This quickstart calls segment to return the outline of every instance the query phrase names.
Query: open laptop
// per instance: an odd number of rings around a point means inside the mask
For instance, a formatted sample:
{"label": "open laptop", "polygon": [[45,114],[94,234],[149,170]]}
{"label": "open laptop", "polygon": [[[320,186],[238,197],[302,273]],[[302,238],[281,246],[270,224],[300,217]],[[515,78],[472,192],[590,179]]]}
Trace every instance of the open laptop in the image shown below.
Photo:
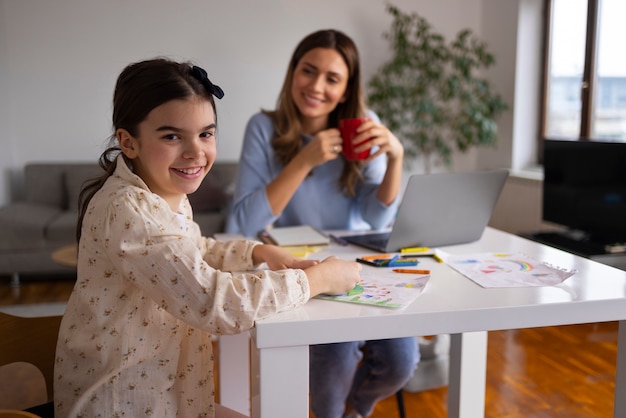
{"label": "open laptop", "polygon": [[396,219],[390,232],[372,233],[342,236],[349,243],[380,252],[396,252],[403,248],[416,247],[436,247],[471,242],[480,239],[493,211],[509,173],[507,169],[461,173],[442,173],[422,175],[411,175],[397,212]]}

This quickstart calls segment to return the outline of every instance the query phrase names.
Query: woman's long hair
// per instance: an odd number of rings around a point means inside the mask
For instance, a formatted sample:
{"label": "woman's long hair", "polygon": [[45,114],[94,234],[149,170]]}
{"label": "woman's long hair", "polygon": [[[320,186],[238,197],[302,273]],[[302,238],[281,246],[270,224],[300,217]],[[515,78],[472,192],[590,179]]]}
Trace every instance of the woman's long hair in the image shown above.
{"label": "woman's long hair", "polygon": [[[302,138],[302,128],[300,120],[300,113],[293,100],[291,90],[295,69],[302,57],[311,50],[317,48],[333,49],[341,55],[348,68],[348,81],[344,100],[329,114],[328,128],[337,128],[340,119],[365,117],[365,101],[361,84],[361,76],[359,55],[355,44],[348,36],[337,30],[320,30],[305,37],[297,46],[290,60],[286,76],[274,111],[263,111],[273,119],[275,127],[275,137],[272,142],[273,149],[283,165],[288,164],[303,147]],[[361,178],[361,171],[362,163],[357,161],[349,161],[344,159],[344,168],[339,181],[339,188],[349,196],[356,196],[356,184]]]}
{"label": "woman's long hair", "polygon": [[[208,91],[212,86],[205,73],[203,77],[198,68],[193,66],[189,63],[178,63],[165,58],[156,58],[151,60],[142,61],[128,65],[119,75],[115,88],[113,100],[113,133],[109,139],[107,148],[99,158],[99,165],[105,171],[102,175],[86,182],[80,192],[78,205],[79,211],[76,233],[77,242],[80,240],[83,220],[89,204],[96,192],[101,189],[108,178],[113,175],[117,164],[117,157],[121,152],[115,133],[118,129],[126,129],[131,136],[137,136],[139,124],[144,121],[150,112],[157,107],[172,100],[189,98],[196,96],[202,97],[210,101],[217,121],[215,102],[213,96],[214,91]],[[125,162],[130,165],[130,161],[124,157]]]}

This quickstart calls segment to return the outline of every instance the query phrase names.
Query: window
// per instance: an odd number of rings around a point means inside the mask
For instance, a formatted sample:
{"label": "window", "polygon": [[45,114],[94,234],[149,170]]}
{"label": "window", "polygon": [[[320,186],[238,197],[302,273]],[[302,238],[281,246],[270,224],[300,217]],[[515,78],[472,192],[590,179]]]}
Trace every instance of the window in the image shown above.
{"label": "window", "polygon": [[546,66],[544,81],[543,137],[555,139],[594,139],[626,142],[626,51],[620,46],[626,38],[626,0],[546,0]]}

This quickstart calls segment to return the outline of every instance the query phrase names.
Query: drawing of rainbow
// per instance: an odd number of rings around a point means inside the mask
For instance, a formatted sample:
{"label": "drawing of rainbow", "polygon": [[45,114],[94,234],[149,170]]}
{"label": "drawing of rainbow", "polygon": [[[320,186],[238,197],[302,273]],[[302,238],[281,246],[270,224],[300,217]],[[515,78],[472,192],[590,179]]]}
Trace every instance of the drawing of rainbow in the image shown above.
{"label": "drawing of rainbow", "polygon": [[533,270],[533,266],[529,263],[525,261],[517,260],[505,260],[507,261],[515,264],[520,266],[520,271],[529,271]]}

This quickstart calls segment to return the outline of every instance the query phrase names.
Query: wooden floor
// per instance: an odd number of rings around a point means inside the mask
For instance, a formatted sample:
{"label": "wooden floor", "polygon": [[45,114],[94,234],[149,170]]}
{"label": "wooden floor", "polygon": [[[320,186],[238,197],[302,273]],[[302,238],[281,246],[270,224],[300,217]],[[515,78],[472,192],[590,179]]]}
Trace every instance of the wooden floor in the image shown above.
{"label": "wooden floor", "polygon": [[[492,332],[489,333],[486,399],[486,417],[529,418],[566,417],[571,418],[612,417],[617,335],[617,322]],[[12,288],[8,277],[0,277],[0,305],[43,303],[66,301],[73,285],[73,279],[40,280],[25,278],[20,288]],[[437,418],[446,416],[447,389],[443,388],[421,393],[405,393],[407,418]],[[372,418],[398,418],[395,396],[378,403]]]}

